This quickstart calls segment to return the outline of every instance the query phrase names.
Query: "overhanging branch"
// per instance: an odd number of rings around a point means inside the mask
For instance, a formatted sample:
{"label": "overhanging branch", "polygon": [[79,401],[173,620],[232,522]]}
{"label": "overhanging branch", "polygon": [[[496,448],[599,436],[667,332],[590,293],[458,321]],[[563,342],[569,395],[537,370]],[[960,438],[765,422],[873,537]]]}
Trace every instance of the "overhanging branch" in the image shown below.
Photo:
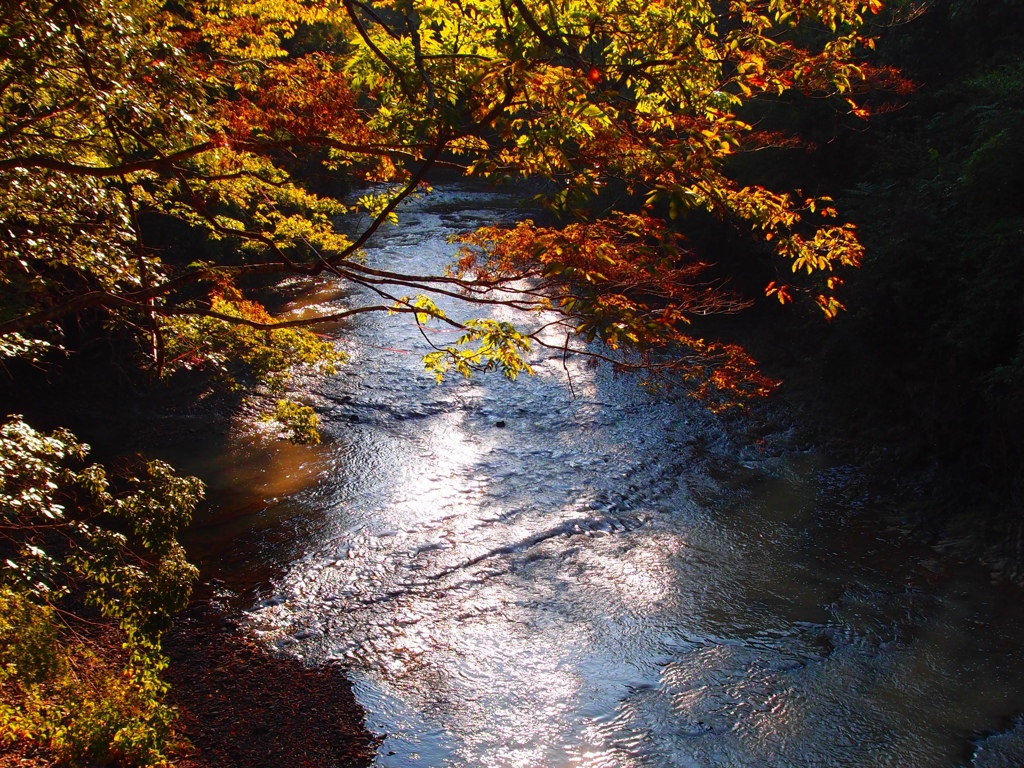
{"label": "overhanging branch", "polygon": [[207,141],[194,146],[162,157],[123,163],[109,166],[93,166],[67,162],[43,155],[30,155],[0,160],[0,171],[16,169],[36,169],[40,168],[53,170],[70,175],[86,176],[99,178],[114,177],[146,170],[157,170],[169,168],[175,163],[203,153],[217,147],[217,142]]}

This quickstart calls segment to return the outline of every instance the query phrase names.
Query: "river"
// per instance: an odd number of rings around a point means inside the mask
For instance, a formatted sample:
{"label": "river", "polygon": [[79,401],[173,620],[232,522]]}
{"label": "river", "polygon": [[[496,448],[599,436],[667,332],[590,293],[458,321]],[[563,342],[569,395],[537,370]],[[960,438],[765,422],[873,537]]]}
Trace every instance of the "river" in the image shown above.
{"label": "river", "polygon": [[[352,360],[338,376],[309,385],[326,437],[324,446],[246,445],[203,459],[219,507],[189,533],[190,552],[244,613],[246,626],[270,648],[316,664],[339,659],[347,665],[370,730],[382,735],[377,766],[682,768],[692,766],[1020,766],[1024,760],[1024,617],[1020,591],[884,527],[868,499],[850,497],[852,467],[835,467],[780,428],[759,442],[745,441],[681,393],[651,394],[630,378],[570,358],[571,391],[560,353],[534,352],[534,374],[511,384],[496,374],[436,383],[422,368],[423,338],[405,318],[365,314],[335,332]],[[440,269],[453,255],[447,235],[524,216],[530,205],[511,193],[450,184],[402,207],[400,226],[381,231],[367,252],[369,263],[419,273]],[[366,297],[326,283],[296,283],[295,313],[355,304]],[[482,314],[451,300],[441,306],[461,319]],[[503,310],[492,315],[526,324],[538,321]]]}

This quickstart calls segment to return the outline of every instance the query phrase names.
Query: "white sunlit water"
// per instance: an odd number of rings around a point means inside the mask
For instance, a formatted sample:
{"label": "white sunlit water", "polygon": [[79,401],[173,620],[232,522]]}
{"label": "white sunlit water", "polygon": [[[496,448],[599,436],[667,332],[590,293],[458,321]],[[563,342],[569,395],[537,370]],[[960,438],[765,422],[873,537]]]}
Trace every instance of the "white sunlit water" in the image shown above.
{"label": "white sunlit water", "polygon": [[[309,456],[318,479],[309,489],[266,500],[252,557],[275,561],[281,574],[248,612],[248,627],[272,648],[315,664],[337,659],[347,664],[370,729],[382,735],[378,766],[677,768],[692,766],[1004,766],[1024,764],[1024,731],[1015,717],[1024,710],[1024,626],[1019,592],[864,522],[865,514],[841,501],[842,472],[812,453],[792,449],[784,433],[759,446],[740,446],[714,418],[679,394],[651,395],[630,379],[570,358],[571,393],[560,352],[535,352],[535,375],[510,383],[495,375],[435,384],[419,359],[427,349],[417,330],[400,317],[364,316],[337,333],[353,358],[342,374],[317,386],[313,394],[329,441]],[[445,237],[479,225],[514,221],[525,207],[511,194],[451,186],[407,207],[400,227],[381,234],[369,262],[418,273],[440,268],[455,251]],[[317,300],[343,305],[360,296],[332,294],[328,286]],[[451,302],[444,306],[461,317],[480,316]]]}

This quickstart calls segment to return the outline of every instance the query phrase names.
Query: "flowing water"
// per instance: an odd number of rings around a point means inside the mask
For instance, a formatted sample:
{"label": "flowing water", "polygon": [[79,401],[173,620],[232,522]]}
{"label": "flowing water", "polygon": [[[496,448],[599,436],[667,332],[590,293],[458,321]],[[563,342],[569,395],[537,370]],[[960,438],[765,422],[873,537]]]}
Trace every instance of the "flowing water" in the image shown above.
{"label": "flowing water", "polygon": [[[348,667],[370,729],[382,735],[378,766],[523,766],[1024,766],[1024,626],[1020,592],[884,529],[859,500],[847,498],[849,469],[830,467],[814,452],[798,450],[784,431],[752,445],[732,437],[719,421],[679,394],[650,394],[630,379],[570,358],[565,369],[560,352],[534,352],[535,375],[510,384],[495,374],[437,384],[421,368],[426,342],[405,318],[366,314],[337,333],[353,359],[339,376],[312,385],[327,441],[318,448],[239,448],[220,462],[220,498],[236,498],[193,532],[193,556],[242,596],[249,628],[271,647],[314,664],[341,659]],[[445,237],[480,225],[513,221],[527,210],[514,194],[451,185],[405,207],[401,226],[379,234],[368,262],[419,274],[440,269],[455,251]],[[367,300],[321,284],[292,307],[297,312]],[[461,319],[482,314],[451,300],[442,306]],[[529,325],[539,321],[502,310],[491,315]],[[435,342],[453,338],[438,328]]]}

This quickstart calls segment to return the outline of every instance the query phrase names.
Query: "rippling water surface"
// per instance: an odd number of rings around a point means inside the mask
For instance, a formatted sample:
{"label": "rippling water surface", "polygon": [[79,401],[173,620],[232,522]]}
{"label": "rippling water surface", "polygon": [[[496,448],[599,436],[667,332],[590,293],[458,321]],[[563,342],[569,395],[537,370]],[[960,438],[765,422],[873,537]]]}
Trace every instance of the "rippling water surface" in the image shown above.
{"label": "rippling water surface", "polygon": [[[738,446],[715,419],[678,395],[651,396],[629,379],[571,360],[572,396],[560,354],[536,352],[535,375],[511,384],[494,375],[437,384],[421,368],[425,341],[402,317],[365,316],[338,332],[353,359],[340,376],[315,385],[314,395],[329,440],[320,448],[239,448],[221,463],[221,491],[246,497],[197,530],[194,548],[207,570],[260,594],[247,605],[248,624],[268,645],[315,663],[341,659],[348,665],[371,729],[385,735],[376,759],[379,766],[644,766],[1011,766],[1024,764],[1024,649],[1020,592],[883,531],[843,495],[845,471],[788,445],[784,433],[760,445]],[[455,251],[445,237],[480,225],[514,221],[526,210],[516,196],[454,186],[407,206],[401,226],[379,235],[369,263],[420,273],[441,268]],[[322,285],[294,306],[351,304],[361,299]],[[481,315],[449,301],[445,309],[462,318]]]}

